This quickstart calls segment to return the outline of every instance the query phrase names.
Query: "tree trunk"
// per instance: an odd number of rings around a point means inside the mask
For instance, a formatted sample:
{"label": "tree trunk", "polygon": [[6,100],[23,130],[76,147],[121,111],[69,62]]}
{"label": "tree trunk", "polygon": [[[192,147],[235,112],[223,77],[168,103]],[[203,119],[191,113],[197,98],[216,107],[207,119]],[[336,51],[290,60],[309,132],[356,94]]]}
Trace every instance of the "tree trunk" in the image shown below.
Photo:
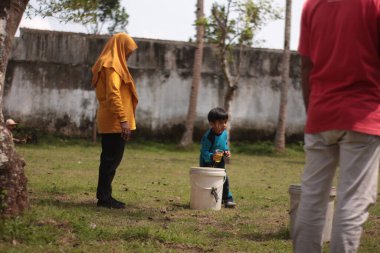
{"label": "tree trunk", "polygon": [[277,152],[284,152],[285,150],[286,119],[287,107],[287,103],[289,80],[290,58],[290,41],[291,19],[291,7],[292,3],[291,0],[287,0],[286,3],[285,29],[284,50],[282,60],[282,71],[281,78],[282,76],[281,89],[281,94],[279,112],[278,122],[275,140],[275,147]]}
{"label": "tree trunk", "polygon": [[0,3],[0,216],[5,217],[14,216],[22,213],[29,206],[26,187],[27,183],[27,178],[25,177],[24,170],[25,162],[16,152],[14,147],[12,135],[4,126],[4,119],[2,111],[3,93],[5,80],[5,76],[9,55],[11,51],[14,37],[21,19],[29,0],[1,0]]}
{"label": "tree trunk", "polygon": [[226,78],[224,78],[227,83],[227,89],[224,98],[224,109],[229,113],[232,101],[237,87],[229,71],[229,67],[226,59],[223,59],[222,62],[223,62],[222,65],[224,76]]}
{"label": "tree trunk", "polygon": [[[229,121],[231,122],[232,113],[231,112],[231,106],[237,87],[237,83],[239,76],[235,78],[231,75],[227,58],[225,50],[221,55],[221,65],[223,73],[224,79],[227,83],[227,89],[224,98],[224,108],[227,113],[229,116]],[[231,123],[227,124],[227,130],[226,128],[228,139],[228,146],[229,144],[230,133],[231,127]]]}
{"label": "tree trunk", "polygon": [[[224,98],[224,108],[227,113],[229,116],[229,121],[231,122],[231,106],[235,92],[237,88],[237,87],[234,83],[232,76],[231,76],[228,68],[229,68],[227,64],[228,64],[226,59],[222,60],[226,63],[221,64],[224,70],[225,81],[228,83],[226,92]],[[230,135],[231,124],[230,122],[228,125],[227,123],[227,129],[226,129],[229,139]]]}
{"label": "tree trunk", "polygon": [[181,147],[186,147],[190,146],[193,142],[193,133],[196,115],[197,101],[200,83],[201,81],[201,72],[203,55],[204,39],[204,26],[203,22],[204,14],[204,5],[203,0],[197,0],[197,14],[196,12],[197,18],[197,45],[195,50],[195,54],[193,70],[193,76],[189,104],[187,117],[185,125],[185,131],[182,137],[180,144]]}
{"label": "tree trunk", "polygon": [[224,98],[224,109],[229,113],[227,114],[231,115],[230,111],[232,102],[237,89],[238,89],[238,83],[240,79],[240,70],[242,65],[245,58],[244,52],[244,48],[243,44],[240,44],[239,49],[239,57],[238,62],[235,66],[236,70],[236,76],[234,77],[231,75],[228,62],[227,60],[226,51],[222,51],[222,59],[221,59],[224,78],[227,82],[227,89]]}

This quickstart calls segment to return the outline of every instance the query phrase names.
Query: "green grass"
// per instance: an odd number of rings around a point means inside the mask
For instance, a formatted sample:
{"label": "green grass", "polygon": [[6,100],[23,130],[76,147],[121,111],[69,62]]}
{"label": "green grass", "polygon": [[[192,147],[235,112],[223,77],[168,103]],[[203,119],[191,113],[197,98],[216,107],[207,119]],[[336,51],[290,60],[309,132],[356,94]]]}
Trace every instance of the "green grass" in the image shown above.
{"label": "green grass", "polygon": [[[198,146],[194,145],[189,151],[178,149],[175,144],[147,142],[127,144],[124,158],[117,172],[113,185],[114,196],[128,204],[125,210],[113,210],[96,207],[95,193],[97,181],[100,150],[99,144],[77,140],[47,139],[36,145],[17,146],[17,150],[24,158],[27,164],[25,170],[29,181],[28,185],[31,207],[23,216],[0,222],[0,252],[173,252],[291,252],[292,247],[288,229],[289,185],[298,182],[303,169],[304,157],[301,144],[293,145],[286,154],[276,155],[270,143],[250,144],[246,143],[232,144],[232,163],[228,166],[231,188],[238,205],[236,209],[223,209],[219,211],[197,211],[189,209],[190,186],[189,179],[189,169],[198,164]],[[360,252],[380,252],[378,242],[380,238],[380,206],[375,206],[371,211],[370,219],[365,226]]]}

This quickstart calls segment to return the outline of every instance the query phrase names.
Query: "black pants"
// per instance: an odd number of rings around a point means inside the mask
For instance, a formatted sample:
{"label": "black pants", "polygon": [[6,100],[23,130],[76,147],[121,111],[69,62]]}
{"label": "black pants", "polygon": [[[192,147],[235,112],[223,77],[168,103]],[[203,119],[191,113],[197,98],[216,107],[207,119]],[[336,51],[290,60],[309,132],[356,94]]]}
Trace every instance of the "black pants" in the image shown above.
{"label": "black pants", "polygon": [[110,134],[101,134],[102,139],[101,142],[102,146],[102,150],[100,158],[99,174],[97,190],[97,200],[106,200],[112,197],[112,188],[111,186],[116,170],[120,163],[123,157],[125,142],[122,138],[120,133]]}
{"label": "black pants", "polygon": [[225,201],[233,201],[233,198],[231,193],[229,189],[229,179],[227,175],[226,174],[226,178],[224,183],[223,186],[222,200]]}

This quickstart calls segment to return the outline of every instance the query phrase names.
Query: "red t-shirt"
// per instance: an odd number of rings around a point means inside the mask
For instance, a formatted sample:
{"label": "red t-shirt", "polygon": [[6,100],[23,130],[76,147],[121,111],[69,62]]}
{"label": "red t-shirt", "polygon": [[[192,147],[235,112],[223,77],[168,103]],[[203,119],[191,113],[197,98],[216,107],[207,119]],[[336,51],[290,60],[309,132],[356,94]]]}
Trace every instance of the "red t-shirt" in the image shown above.
{"label": "red t-shirt", "polygon": [[380,0],[307,0],[304,6],[301,22],[301,33],[298,52],[303,56],[309,57],[313,63],[313,67],[310,78],[310,93],[305,133],[316,133],[329,130],[348,130],[375,135],[380,135]]}

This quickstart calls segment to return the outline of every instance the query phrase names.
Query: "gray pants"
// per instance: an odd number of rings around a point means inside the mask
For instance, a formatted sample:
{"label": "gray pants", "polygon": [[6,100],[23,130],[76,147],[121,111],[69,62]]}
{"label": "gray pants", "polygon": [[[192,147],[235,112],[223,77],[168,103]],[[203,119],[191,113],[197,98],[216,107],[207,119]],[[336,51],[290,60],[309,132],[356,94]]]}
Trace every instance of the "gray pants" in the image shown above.
{"label": "gray pants", "polygon": [[333,181],[337,166],[339,166],[337,192],[337,198],[330,244],[330,253],[350,253],[357,252],[362,232],[362,226],[368,217],[368,208],[376,202],[380,152],[380,137],[349,131],[328,131],[317,134],[305,134],[306,163],[301,185],[301,197],[294,229],[293,238],[294,253],[322,253],[322,235],[330,191]]}

